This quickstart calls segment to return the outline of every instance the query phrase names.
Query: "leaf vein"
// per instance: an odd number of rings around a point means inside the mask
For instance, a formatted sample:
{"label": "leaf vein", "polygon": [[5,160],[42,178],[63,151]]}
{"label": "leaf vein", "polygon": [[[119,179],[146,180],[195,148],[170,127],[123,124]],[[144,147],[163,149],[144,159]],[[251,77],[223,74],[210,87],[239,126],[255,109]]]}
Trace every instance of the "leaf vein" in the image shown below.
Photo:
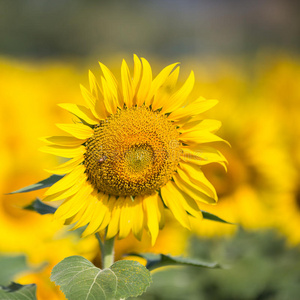
{"label": "leaf vein", "polygon": [[104,295],[106,294],[102,287],[96,283],[96,280],[99,275],[102,271],[103,270],[100,270],[95,277],[92,283],[86,296],[85,300],[88,300],[88,297],[90,293],[92,288],[95,283],[99,286],[102,291],[103,291]]}

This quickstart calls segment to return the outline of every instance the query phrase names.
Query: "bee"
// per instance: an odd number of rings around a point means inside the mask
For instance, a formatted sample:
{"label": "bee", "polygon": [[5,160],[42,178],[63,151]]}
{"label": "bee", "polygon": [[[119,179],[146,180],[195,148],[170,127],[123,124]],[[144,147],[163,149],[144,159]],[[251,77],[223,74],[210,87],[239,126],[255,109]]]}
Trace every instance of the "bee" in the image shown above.
{"label": "bee", "polygon": [[107,158],[105,155],[99,159],[98,162],[101,163],[105,162],[105,161]]}

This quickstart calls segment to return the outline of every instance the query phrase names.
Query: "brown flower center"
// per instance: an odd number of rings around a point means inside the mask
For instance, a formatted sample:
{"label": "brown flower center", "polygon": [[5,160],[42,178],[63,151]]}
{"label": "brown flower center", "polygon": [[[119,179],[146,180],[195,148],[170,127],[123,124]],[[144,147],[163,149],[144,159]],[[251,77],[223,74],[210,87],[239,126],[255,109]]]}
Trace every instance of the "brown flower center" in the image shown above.
{"label": "brown flower center", "polygon": [[85,160],[86,172],[89,179],[96,189],[104,193],[119,196],[133,196],[150,194],[165,184],[171,179],[178,165],[181,149],[179,141],[179,134],[175,127],[165,116],[150,110],[144,107],[135,107],[118,111],[115,115],[110,116],[94,129],[94,136],[87,141],[86,147]]}

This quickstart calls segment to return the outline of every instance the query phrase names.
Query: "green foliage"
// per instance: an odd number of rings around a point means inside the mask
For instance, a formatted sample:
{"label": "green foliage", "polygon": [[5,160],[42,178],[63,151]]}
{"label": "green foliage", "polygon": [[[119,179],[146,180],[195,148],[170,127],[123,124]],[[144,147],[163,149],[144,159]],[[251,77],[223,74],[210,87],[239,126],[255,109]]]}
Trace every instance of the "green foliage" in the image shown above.
{"label": "green foliage", "polygon": [[66,258],[54,267],[51,274],[51,280],[55,282],[61,289],[68,299],[76,300],[80,300],[84,299],[89,300],[103,300],[124,299],[128,297],[135,297],[141,295],[151,283],[151,279],[150,272],[138,262],[126,260],[116,262],[108,268],[102,270],[96,267],[88,260],[80,256],[73,256]]}
{"label": "green foliage", "polygon": [[35,284],[23,285],[16,283],[12,282],[9,286],[5,287],[4,286],[0,286],[0,299],[3,300],[36,300],[36,286]]}
{"label": "green foliage", "polygon": [[51,206],[44,203],[38,198],[35,200],[29,205],[25,207],[24,208],[24,209],[31,210],[37,212],[42,215],[47,214],[54,214],[56,210],[56,208]]}
{"label": "green foliage", "polygon": [[215,268],[221,268],[221,266],[217,263],[211,263],[203,262],[199,260],[190,258],[178,257],[174,257],[174,256],[159,254],[161,255],[146,254],[142,254],[144,255],[139,255],[147,260],[147,264],[146,267],[151,271],[162,267],[171,266],[192,266],[197,267],[214,269]]}
{"label": "green foliage", "polygon": [[30,268],[27,264],[25,255],[14,256],[10,256],[2,255],[0,257],[0,300],[36,300],[36,284],[23,285],[13,282],[15,276],[22,272],[30,270]]}
{"label": "green foliage", "polygon": [[143,300],[180,300],[184,299],[195,300],[203,299],[216,300],[248,299],[255,300],[291,300],[298,299],[300,294],[300,250],[298,247],[292,248],[286,246],[285,240],[281,238],[272,231],[266,231],[248,232],[240,230],[237,235],[231,238],[193,238],[190,245],[190,256],[209,261],[219,261],[222,266],[229,266],[225,269],[209,269],[185,267],[186,268],[166,268],[160,272],[154,272],[152,276],[154,282],[143,296]]}
{"label": "green foliage", "polygon": [[15,256],[11,256],[1,255],[0,258],[0,285],[8,285],[14,278],[17,274],[24,271],[29,270],[29,268],[27,265],[26,261],[26,257],[23,255]]}
{"label": "green foliage", "polygon": [[41,189],[46,188],[51,186],[62,178],[64,176],[58,175],[51,175],[50,177],[39,182],[28,186],[12,192],[8,194],[12,194],[29,192]]}
{"label": "green foliage", "polygon": [[203,217],[203,219],[205,219],[218,222],[234,225],[235,224],[226,221],[211,213],[204,211],[201,210]]}

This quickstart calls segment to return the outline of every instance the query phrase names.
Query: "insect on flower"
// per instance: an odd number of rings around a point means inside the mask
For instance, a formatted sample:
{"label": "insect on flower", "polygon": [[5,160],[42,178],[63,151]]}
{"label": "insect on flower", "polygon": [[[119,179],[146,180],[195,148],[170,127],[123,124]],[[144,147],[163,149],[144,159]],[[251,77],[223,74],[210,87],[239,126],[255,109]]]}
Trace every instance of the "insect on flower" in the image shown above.
{"label": "insect on flower", "polygon": [[98,162],[101,163],[105,162],[105,161],[107,158],[108,157],[104,155],[104,156],[99,159]]}

